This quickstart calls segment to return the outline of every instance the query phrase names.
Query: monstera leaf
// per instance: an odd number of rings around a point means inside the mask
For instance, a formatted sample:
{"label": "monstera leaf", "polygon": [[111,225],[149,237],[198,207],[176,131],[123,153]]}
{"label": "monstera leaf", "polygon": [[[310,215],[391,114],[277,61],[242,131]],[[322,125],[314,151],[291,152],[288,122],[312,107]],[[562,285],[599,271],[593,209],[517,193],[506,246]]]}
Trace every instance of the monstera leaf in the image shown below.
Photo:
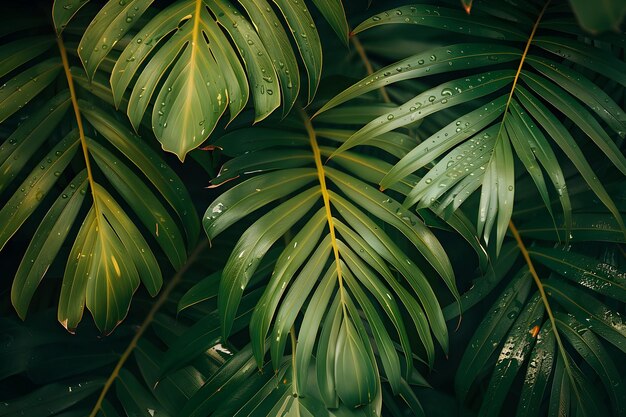
{"label": "monstera leaf", "polygon": [[[31,239],[13,281],[11,300],[19,315],[24,318],[33,295],[47,271],[61,253],[66,253],[67,259],[59,301],[58,320],[72,332],[81,320],[85,304],[101,331],[109,334],[127,314],[132,296],[141,281],[153,297],[163,284],[156,250],[147,241],[155,243],[175,269],[185,262],[188,244],[195,244],[199,226],[194,207],[183,183],[161,157],[95,96],[79,86],[84,76],[79,68],[71,67],[64,41],[36,28],[31,36],[20,31],[34,28],[17,26],[3,36],[20,38],[7,43],[2,52],[4,86],[0,92],[2,126],[10,132],[0,147],[0,191],[5,195],[0,212],[0,249],[32,216],[42,219]],[[68,254],[63,246],[67,241],[72,246]]]}
{"label": "monstera leaf", "polygon": [[[562,223],[568,231],[572,228],[571,202],[560,159],[567,159],[613,215],[622,230],[626,233],[620,213],[585,154],[588,147],[573,138],[573,132],[582,131],[621,174],[626,174],[626,159],[614,141],[626,135],[626,115],[611,91],[612,86],[626,86],[626,65],[611,52],[623,46],[614,36],[594,38],[578,29],[572,15],[560,5],[547,2],[540,5],[525,3],[524,8],[509,10],[495,4],[474,5],[470,16],[457,8],[417,4],[404,6],[375,15],[355,28],[354,34],[386,25],[415,25],[461,34],[468,38],[466,42],[451,44],[443,34],[440,42],[449,45],[423,51],[380,69],[335,96],[318,113],[325,111],[363,94],[382,87],[388,88],[401,81],[420,92],[409,100],[370,121],[344,142],[332,156],[372,140],[380,135],[401,127],[433,119],[435,128],[379,181],[381,189],[387,189],[413,172],[427,168],[427,172],[408,194],[402,206],[433,207],[439,213],[451,213],[463,204],[476,190],[480,189],[477,228],[487,243],[495,229],[495,241],[498,252],[504,239],[512,212],[515,193],[515,155],[531,178],[552,217],[551,195],[558,195],[563,213]],[[451,112],[456,105],[462,109],[455,114]]]}
{"label": "monstera leaf", "polygon": [[[314,96],[321,76],[322,52],[318,31],[305,1],[275,0],[272,5],[265,0],[240,0],[235,5],[226,0],[180,0],[160,10],[151,7],[153,0],[110,0],[97,14],[86,29],[77,49],[88,76],[92,77],[114,48],[120,50],[109,78],[116,106],[120,106],[128,89],[130,94],[127,110],[131,122],[136,129],[150,106],[153,131],[165,149],[174,153],[182,160],[189,151],[198,147],[211,133],[227,109],[231,121],[243,110],[251,96],[255,112],[255,122],[264,119],[282,104],[284,115],[292,108],[300,89],[300,73],[297,59],[290,42],[296,43],[308,76],[309,101]],[[339,0],[313,0],[316,6],[343,40],[347,41],[347,25],[342,4]],[[79,7],[85,5],[85,1],[56,0],[54,5],[53,14],[57,29],[60,33]],[[282,16],[289,29],[284,28],[278,15]]]}

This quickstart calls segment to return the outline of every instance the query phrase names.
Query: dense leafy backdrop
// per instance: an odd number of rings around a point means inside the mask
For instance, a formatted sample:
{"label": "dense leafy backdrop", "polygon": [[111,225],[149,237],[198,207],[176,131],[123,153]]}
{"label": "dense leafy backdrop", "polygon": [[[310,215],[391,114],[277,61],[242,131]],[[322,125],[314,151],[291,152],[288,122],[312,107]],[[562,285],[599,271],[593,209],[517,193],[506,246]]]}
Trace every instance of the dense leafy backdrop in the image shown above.
{"label": "dense leafy backdrop", "polygon": [[546,1],[482,1],[196,0],[59,0],[0,6],[0,254],[5,278],[0,288],[0,416],[469,416],[626,416],[626,325],[622,316],[626,301],[626,157],[626,34],[623,28],[624,2]]}

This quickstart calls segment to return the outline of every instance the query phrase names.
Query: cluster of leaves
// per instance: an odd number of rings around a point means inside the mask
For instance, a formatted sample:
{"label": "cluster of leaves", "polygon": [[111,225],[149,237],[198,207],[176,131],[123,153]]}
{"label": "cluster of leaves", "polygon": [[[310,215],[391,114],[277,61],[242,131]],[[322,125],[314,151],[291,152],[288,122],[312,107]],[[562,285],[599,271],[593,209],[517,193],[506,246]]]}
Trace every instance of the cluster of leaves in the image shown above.
{"label": "cluster of leaves", "polygon": [[[621,317],[626,301],[623,245],[626,241],[623,140],[626,135],[625,33],[590,34],[585,29],[620,28],[619,1],[607,15],[574,2],[530,1],[520,5],[490,1],[449,1],[380,5],[380,13],[367,12],[350,35],[358,55],[344,58],[349,35],[343,5],[337,0],[313,0],[315,11],[304,0],[238,0],[181,0],[156,5],[144,0],[109,0],[99,9],[85,0],[56,0],[52,8],[52,24],[17,12],[0,31],[0,136],[0,250],[33,231],[21,250],[10,298],[21,319],[35,299],[43,310],[24,324],[3,318],[0,354],[9,360],[0,367],[0,386],[8,393],[0,404],[0,415],[119,416],[344,416],[417,415],[618,416],[626,414],[622,356],[626,351],[626,329]],[[188,153],[207,170],[213,203],[191,198],[204,183],[154,148],[157,143],[183,161]],[[114,334],[101,340],[89,325],[72,337],[47,323],[49,305],[57,305],[58,320],[73,333],[87,305],[99,333]],[[329,76],[331,99],[313,100],[322,76],[322,42],[331,44],[325,62],[344,89],[334,88]],[[58,303],[33,296],[47,274],[62,281]],[[141,295],[127,322],[123,323],[140,280],[155,301]],[[329,23],[326,40],[313,22],[317,12]],[[211,250],[195,249],[202,222]],[[355,83],[352,75],[363,71],[364,63],[369,75]],[[445,398],[451,407],[444,409],[431,398]],[[162,291],[163,271],[174,276]],[[209,147],[197,149],[211,135]]]}

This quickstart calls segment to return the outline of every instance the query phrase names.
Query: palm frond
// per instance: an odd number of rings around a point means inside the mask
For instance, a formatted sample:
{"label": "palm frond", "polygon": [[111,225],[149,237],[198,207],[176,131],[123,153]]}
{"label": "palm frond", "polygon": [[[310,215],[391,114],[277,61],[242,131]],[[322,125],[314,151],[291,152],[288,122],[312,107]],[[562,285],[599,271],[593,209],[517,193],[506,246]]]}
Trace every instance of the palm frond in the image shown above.
{"label": "palm frond", "polygon": [[[300,91],[300,73],[296,55],[287,32],[291,31],[308,76],[308,94],[310,102],[315,94],[321,77],[322,53],[318,30],[305,2],[297,3],[285,0],[275,0],[273,6],[265,0],[241,0],[237,6],[226,0],[183,0],[175,2],[161,10],[152,7],[153,0],[110,0],[97,14],[86,29],[77,49],[88,77],[92,79],[98,69],[115,48],[119,51],[111,71],[110,82],[116,107],[120,106],[129,90],[128,115],[133,127],[138,128],[150,107],[152,129],[165,150],[173,152],[183,161],[187,153],[201,145],[215,128],[223,114],[228,110],[231,121],[243,110],[251,96],[255,112],[255,122],[264,119],[282,104],[284,116],[290,111]],[[319,1],[313,2],[339,36],[346,43],[348,30],[343,6],[339,0]],[[53,12],[57,29],[61,33],[76,9],[85,3],[68,2],[55,1]],[[288,31],[281,25],[281,19],[289,27]]]}
{"label": "palm frond", "polygon": [[[541,236],[536,240],[520,226],[520,231],[525,238],[535,242],[532,247],[521,246],[527,262],[498,296],[488,313],[477,328],[461,360],[455,383],[457,392],[462,400],[473,392],[477,383],[483,385],[487,392],[481,398],[480,416],[498,416],[517,379],[524,381],[517,405],[517,416],[542,416],[546,409],[564,415],[623,415],[625,391],[616,362],[625,350],[626,340],[620,313],[625,303],[623,261],[605,255],[618,249],[614,243],[604,243],[605,254],[585,254],[596,235],[590,233],[587,238],[579,237],[574,245],[561,245],[555,232]],[[479,290],[481,299],[485,297],[493,286],[486,282],[487,291]],[[618,233],[614,242],[621,242],[624,234]],[[473,289],[463,299],[470,298]],[[514,268],[507,276],[514,276]],[[488,382],[483,377],[489,375]],[[538,292],[533,288],[537,284]]]}
{"label": "palm frond", "polygon": [[[152,296],[156,295],[163,283],[157,253],[144,236],[157,245],[176,270],[185,262],[188,245],[194,244],[199,230],[195,209],[182,181],[160,156],[95,96],[79,88],[80,69],[71,66],[63,39],[35,34],[26,40],[46,39],[47,49],[30,48],[29,54],[6,68],[6,83],[0,94],[4,103],[2,119],[11,132],[0,148],[2,170],[0,190],[6,197],[0,210],[0,249],[32,217],[43,217],[28,246],[14,278],[11,299],[19,315],[24,318],[33,295],[51,264],[65,251],[64,244],[69,241],[70,247],[59,301],[58,320],[72,332],[81,320],[85,304],[102,332],[109,334],[127,314],[132,296],[141,281]],[[15,123],[26,114],[24,123]]]}
{"label": "palm frond", "polygon": [[[495,230],[496,250],[500,249],[511,217],[515,192],[514,154],[529,174],[546,206],[551,210],[550,195],[556,191],[564,214],[554,226],[565,227],[567,239],[573,226],[571,203],[560,159],[566,159],[574,165],[589,187],[610,211],[622,232],[626,231],[620,213],[572,132],[580,130],[589,138],[621,174],[626,174],[626,160],[614,141],[626,135],[626,116],[611,94],[603,86],[608,82],[624,86],[624,64],[614,55],[619,47],[588,34],[572,32],[573,16],[561,6],[547,2],[537,9],[505,11],[488,1],[472,8],[476,13],[467,16],[460,10],[442,6],[418,5],[403,6],[377,14],[360,24],[352,33],[359,33],[386,25],[414,25],[459,33],[471,38],[471,42],[440,47],[424,51],[384,67],[340,93],[323,106],[318,114],[378,88],[385,87],[393,92],[395,83],[403,81],[419,91],[418,95],[369,122],[350,137],[333,155],[373,140],[381,134],[422,121],[433,120],[437,128],[390,170],[380,182],[381,189],[387,188],[414,172],[428,168],[428,173],[415,185],[403,203],[405,207],[433,207],[440,213],[452,213],[481,187],[477,228],[487,243]],[[461,107],[460,113],[451,117],[446,114],[454,106]],[[429,79],[436,79],[434,85],[427,84]],[[554,152],[552,142],[561,150]],[[463,70],[461,77],[454,73]]]}
{"label": "palm frond", "polygon": [[[418,178],[409,178],[386,195],[374,187],[392,165],[365,153],[345,152],[332,159],[332,165],[323,163],[352,133],[353,113],[342,109],[324,114],[313,127],[306,116],[285,119],[283,130],[260,128],[236,130],[218,139],[213,146],[234,157],[224,164],[213,184],[240,182],[220,195],[206,210],[204,226],[210,241],[232,225],[250,218],[255,220],[243,234],[230,255],[221,278],[218,301],[224,337],[229,335],[242,297],[254,272],[268,250],[282,238],[287,240],[286,246],[273,266],[273,275],[253,312],[250,323],[251,344],[258,366],[262,366],[268,348],[274,369],[279,369],[291,331],[297,336],[295,368],[298,388],[306,386],[309,359],[315,351],[319,390],[326,406],[333,407],[340,403],[351,407],[367,405],[380,394],[379,363],[394,393],[398,393],[411,373],[414,347],[408,337],[405,316],[411,320],[425,350],[427,363],[432,365],[435,354],[433,338],[447,351],[447,331],[441,308],[429,281],[438,275],[457,300],[458,296],[450,263],[442,247],[421,218],[402,207],[396,198],[407,193]],[[368,144],[399,159],[415,145],[407,134],[393,133]],[[472,226],[459,211],[442,225],[448,230],[458,230],[475,249],[482,264],[486,254],[476,239]],[[358,114],[386,111],[363,104],[353,110]],[[357,377],[365,383],[358,385],[340,383]],[[429,220],[437,217],[424,211],[419,214]],[[405,360],[400,359],[397,349],[402,351]],[[298,396],[310,395],[299,389]],[[290,236],[292,227],[299,231]]]}

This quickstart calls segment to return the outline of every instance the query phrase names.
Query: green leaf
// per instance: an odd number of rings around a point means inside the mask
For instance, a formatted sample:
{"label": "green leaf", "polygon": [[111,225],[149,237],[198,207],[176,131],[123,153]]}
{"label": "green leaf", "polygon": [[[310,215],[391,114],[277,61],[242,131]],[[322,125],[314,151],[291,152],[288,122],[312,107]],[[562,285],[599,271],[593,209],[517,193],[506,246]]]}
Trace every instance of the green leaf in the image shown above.
{"label": "green leaf", "polygon": [[533,74],[522,70],[521,76],[527,85],[542,97],[548,101],[571,120],[586,133],[622,173],[626,175],[626,159],[618,148],[614,142],[591,114],[571,96],[556,85]]}
{"label": "green leaf", "polygon": [[509,272],[519,255],[519,249],[517,245],[512,243],[504,243],[500,255],[485,273],[473,281],[470,289],[461,295],[460,304],[456,302],[451,303],[443,309],[444,316],[448,321],[462,314],[482,301],[499,283]]}
{"label": "green leaf", "polygon": [[443,248],[433,234],[422,224],[418,218],[409,211],[403,209],[401,205],[384,194],[351,177],[331,168],[326,168],[325,172],[329,179],[337,184],[348,197],[357,202],[366,210],[390,225],[396,228],[409,239],[440,275],[456,299],[460,298],[455,283],[451,264]]}
{"label": "green leaf", "polygon": [[300,4],[287,0],[273,0],[275,4],[279,7],[293,35],[294,40],[298,47],[308,75],[308,101],[311,102],[317,90],[321,76],[322,64],[322,52],[320,40],[314,21],[305,4],[301,3]]}
{"label": "green leaf", "polygon": [[447,30],[465,35],[469,35],[501,40],[525,41],[527,37],[526,33],[511,25],[496,19],[478,15],[469,19],[464,11],[431,5],[417,5],[403,6],[373,16],[356,27],[352,32],[356,34],[372,27],[387,24],[413,24],[436,28],[443,28]]}
{"label": "green leaf", "polygon": [[218,299],[219,308],[224,337],[230,334],[230,330],[236,309],[244,289],[255,269],[263,256],[276,240],[282,236],[296,221],[306,214],[320,196],[318,189],[313,188],[302,193],[282,204],[265,215],[246,231],[239,240],[227,262],[222,277]]}
{"label": "green leaf", "polygon": [[[406,358],[413,358],[408,334],[404,325],[401,312],[395,300],[373,273],[343,242],[339,241],[339,246],[343,257],[349,268],[344,269],[350,288],[360,304],[366,311],[367,318],[371,326],[378,324],[381,328],[376,330],[384,336],[378,338],[376,343],[386,343],[393,347],[393,342],[389,340],[389,336],[377,312],[356,281],[357,278],[374,297],[391,321],[398,335]],[[418,303],[404,302],[408,295],[400,286],[391,284],[405,305],[413,305]],[[387,375],[395,393],[400,387],[400,375],[397,375],[395,380],[391,381],[391,375]],[[412,369],[412,360],[407,360],[407,379]],[[386,363],[385,369],[395,366],[391,363]],[[394,346],[394,352],[388,352],[392,357],[396,355]],[[416,311],[421,312],[421,307]],[[353,277],[350,271],[354,271]],[[380,358],[385,362],[386,358]],[[393,278],[388,282],[392,282]]]}
{"label": "green leaf", "polygon": [[[249,325],[250,329],[251,343],[258,365],[262,367],[265,350],[265,341],[273,318],[288,284],[292,281],[294,276],[311,255],[315,249],[317,254],[321,255],[320,251],[330,245],[330,236],[325,236],[323,243],[319,241],[327,222],[325,210],[321,208],[311,217],[282,252],[275,264],[272,274],[265,291],[259,303],[256,307]],[[323,270],[313,270],[312,274],[320,275]],[[290,331],[289,326],[281,332]]]}
{"label": "green leaf", "polygon": [[210,240],[214,238],[227,228],[256,210],[267,205],[273,201],[278,200],[299,189],[317,178],[316,170],[309,168],[301,168],[299,169],[287,169],[256,176],[247,180],[225,192],[207,208],[204,220],[204,228]]}
{"label": "green leaf", "polygon": [[626,234],[626,227],[618,210],[613,201],[606,191],[604,187],[587,161],[579,147],[571,135],[558,119],[548,109],[548,108],[522,88],[516,88],[516,95],[524,106],[529,112],[547,132],[573,163],[589,186],[602,202],[611,212],[622,230]]}
{"label": "green leaf", "polygon": [[0,191],[4,190],[21,170],[59,124],[68,109],[70,105],[69,93],[65,92],[61,92],[31,114],[0,146],[0,187]]}
{"label": "green leaf", "polygon": [[351,227],[384,259],[404,276],[417,295],[423,305],[434,335],[446,353],[448,348],[448,333],[440,306],[430,285],[425,278],[423,274],[395,243],[391,239],[387,234],[382,231],[360,210],[337,194],[330,192],[331,200],[333,205]]}
{"label": "green leaf", "polygon": [[473,138],[458,146],[441,159],[413,188],[408,194],[404,202],[407,207],[419,203],[417,207],[428,207],[434,204],[439,197],[465,176],[471,173],[478,174],[479,179],[492,157],[495,138],[498,132],[498,127],[494,125],[476,134]]}
{"label": "green leaf", "polygon": [[477,109],[450,123],[426,139],[400,160],[385,176],[380,182],[381,188],[385,189],[411,173],[416,171],[430,163],[450,149],[458,145],[463,141],[475,135],[501,115],[506,103],[506,96],[502,96],[483,107]]}
{"label": "green leaf", "polygon": [[205,416],[211,412],[215,402],[220,400],[223,401],[234,394],[242,385],[247,379],[257,373],[257,369],[254,365],[254,360],[251,348],[247,346],[236,354],[215,372],[197,392],[192,396],[179,413],[180,417],[196,417]]}
{"label": "green leaf", "polygon": [[350,383],[341,383],[336,386],[337,393],[341,401],[350,407],[355,407],[366,404],[371,402],[377,390],[375,372],[365,349],[364,343],[351,320],[344,315],[339,332],[336,346],[337,351],[335,359],[335,381],[353,381]]}
{"label": "green leaf", "polygon": [[340,104],[364,94],[400,81],[456,71],[492,66],[496,63],[507,62],[518,59],[522,53],[517,49],[500,45],[464,43],[452,45],[446,47],[434,48],[422,53],[417,54],[380,69],[357,83],[347,88],[327,102],[316,114],[322,113]]}
{"label": "green leaf", "polygon": [[538,36],[533,39],[533,44],[538,46],[561,57],[580,65],[586,67],[615,81],[622,85],[626,85],[626,64],[617,59],[612,55],[597,48],[584,47],[582,43],[565,38],[549,36]]}
{"label": "green leaf", "polygon": [[168,417],[170,416],[154,397],[151,393],[147,391],[143,385],[134,377],[132,373],[122,368],[116,382],[116,392],[125,411],[129,415],[145,417],[151,417],[155,415]]}
{"label": "green leaf", "polygon": [[625,273],[615,266],[581,254],[563,250],[548,248],[534,247],[529,253],[532,259],[546,266],[566,278],[598,293],[605,295],[626,303],[626,292]]}
{"label": "green leaf", "polygon": [[[304,388],[307,384],[309,366],[316,341],[319,340],[319,346],[321,346],[322,338],[318,338],[318,331],[321,326],[325,312],[328,318],[335,311],[327,308],[336,285],[336,275],[325,275],[326,280],[318,285],[307,306],[302,323],[298,332],[296,352],[296,364],[297,386]],[[301,397],[305,391],[302,388],[300,393]]]}
{"label": "green leaf", "polygon": [[480,416],[498,416],[516,376],[526,359],[532,347],[535,336],[534,332],[535,326],[539,326],[543,320],[544,310],[544,305],[540,296],[537,292],[524,307],[508,335],[503,348],[496,362],[480,412]]}
{"label": "green leaf", "polygon": [[[575,97],[579,98],[589,107],[616,132],[622,137],[626,136],[626,114],[621,108],[609,95],[590,80],[579,72],[573,70],[564,65],[536,56],[528,56],[526,62],[542,74],[552,80]],[[519,85],[515,92],[520,91]]]}
{"label": "green leaf", "polygon": [[158,190],[176,212],[183,224],[186,233],[188,246],[194,244],[198,237],[200,226],[199,220],[191,198],[184,183],[171,167],[166,164],[162,157],[158,154],[129,129],[106,112],[79,100],[81,112],[93,127],[133,163]]}
{"label": "green leaf", "polygon": [[34,235],[19,266],[12,284],[11,299],[13,305],[21,318],[25,318],[27,310],[35,291],[47,270],[57,255],[73,224],[84,199],[84,195],[87,187],[87,181],[86,172],[83,170],[77,175],[58,198],[47,213]]}
{"label": "green leaf", "polygon": [[104,381],[100,379],[90,379],[86,380],[78,380],[62,382],[56,382],[37,389],[27,395],[8,401],[0,402],[0,415],[5,416],[17,416],[32,417],[51,416],[65,410],[99,390],[103,384]]}
{"label": "green leaf", "polygon": [[62,32],[72,18],[83,6],[87,4],[89,0],[54,0],[52,8],[52,16],[55,28],[58,34]]}
{"label": "green leaf", "polygon": [[78,136],[76,131],[72,131],[66,136],[42,159],[40,167],[29,174],[14,194],[0,210],[0,224],[4,225],[0,233],[0,250],[4,247],[7,242],[38,206],[59,178],[61,172],[67,167],[78,148]]}
{"label": "green leaf", "polygon": [[[429,364],[432,368],[435,353],[434,346],[427,319],[422,308],[412,295],[398,282],[383,260],[369,244],[352,230],[338,220],[335,225],[344,240],[354,249],[354,253],[347,250],[343,258],[353,271],[358,271],[357,277],[369,288],[373,288],[373,293],[377,295],[381,305],[388,303],[389,297],[385,300],[385,296],[379,296],[384,291],[378,281],[354,254],[358,253],[361,259],[380,274],[384,278],[386,283],[393,288],[412,319],[418,334],[425,348]],[[387,313],[394,324],[401,339],[401,343],[407,357],[411,357],[410,346],[402,329],[403,325],[399,319],[394,319],[395,313],[393,308]],[[407,376],[410,372],[412,363],[407,361]]]}
{"label": "green leaf", "polygon": [[182,296],[178,302],[177,313],[179,313],[183,310],[196,304],[209,299],[218,297],[217,296],[219,285],[219,281],[221,277],[221,271],[218,271],[204,278],[197,283]]}
{"label": "green leaf", "polygon": [[610,342],[625,353],[626,351],[626,328],[619,313],[611,309],[595,298],[579,289],[559,280],[550,280],[544,284],[547,293],[565,307],[579,322],[588,323],[593,327],[593,331]]}
{"label": "green leaf", "polygon": [[[573,215],[571,228],[559,226],[555,228],[553,223],[549,219],[536,217],[526,222],[517,229],[523,237],[553,241],[565,241],[569,238],[570,242],[600,241],[609,242],[626,242],[622,228],[611,214],[597,213],[582,213]],[[557,216],[555,220],[557,225],[562,224],[562,219]]]}
{"label": "green leaf", "polygon": [[348,43],[349,30],[343,5],[341,0],[312,0],[312,1],[328,22],[342,42],[347,45]]}
{"label": "green leaf", "polygon": [[220,185],[229,180],[236,178],[242,174],[250,174],[280,169],[303,167],[313,162],[311,152],[303,149],[278,149],[274,150],[264,150],[258,151],[252,154],[248,153],[227,162],[223,165],[218,174],[211,182],[216,185]]}
{"label": "green leaf", "polygon": [[[323,240],[304,266],[292,284],[289,291],[282,301],[280,308],[276,314],[274,326],[271,339],[271,345],[270,352],[274,369],[278,369],[281,362],[285,346],[288,339],[287,335],[292,327],[299,312],[309,295],[317,281],[329,259],[331,254],[331,242],[329,237]],[[328,268],[323,276],[320,280],[320,285],[325,286],[329,285],[329,281],[333,282],[337,280],[338,268],[334,260]]]}
{"label": "green leaf", "polygon": [[552,372],[555,359],[555,338],[553,329],[551,324],[548,320],[541,328],[537,336],[537,340],[530,354],[529,361],[521,393],[516,416],[519,417],[527,417],[540,415],[541,406]]}
{"label": "green leaf", "polygon": [[598,375],[602,381],[611,399],[611,403],[618,416],[624,414],[626,405],[624,403],[626,396],[626,392],[620,376],[616,369],[615,365],[608,353],[590,330],[570,316],[558,312],[555,314],[557,325],[571,344],[583,358],[594,370]]}
{"label": "green leaf", "polygon": [[[239,49],[240,54],[248,72],[250,83],[253,88],[253,98],[255,110],[255,122],[261,121],[280,105],[279,84],[276,71],[270,58],[270,52],[263,43],[259,35],[242,16],[234,11],[232,6],[227,0],[215,0],[209,2],[209,6],[218,17],[217,21],[229,34]],[[235,91],[229,93],[229,97],[236,100],[237,96]]]}
{"label": "green leaf", "polygon": [[357,145],[365,143],[368,139],[421,119],[431,114],[458,104],[477,99],[498,90],[513,81],[515,73],[511,70],[499,70],[480,74],[469,78],[459,79],[447,82],[422,93],[387,114],[373,120],[352,135],[335,153],[339,153]]}
{"label": "green leaf", "polygon": [[62,68],[61,64],[57,58],[51,58],[40,62],[24,70],[9,80],[4,82],[0,89],[0,123],[19,110],[23,107],[56,79]]}
{"label": "green leaf", "polygon": [[3,77],[23,64],[40,55],[51,48],[54,43],[48,36],[35,36],[13,41],[0,46],[0,57],[3,57],[3,61],[0,64],[0,77]]}
{"label": "green leaf", "polygon": [[[566,230],[571,230],[572,226],[572,209],[568,191],[563,172],[557,159],[550,145],[540,129],[534,123],[530,116],[526,113],[516,100],[511,100],[511,117],[516,120],[516,127],[524,134],[520,137],[526,138],[528,147],[539,161],[547,173],[556,191],[562,207],[564,224]],[[554,219],[553,220],[553,225],[559,225]],[[540,185],[537,186],[542,193]],[[520,149],[523,145],[520,142]],[[520,156],[521,152],[518,152],[518,156]],[[553,212],[550,208],[548,212]]]}
{"label": "green leaf", "polygon": [[524,267],[518,273],[491,308],[471,339],[471,344],[465,351],[461,360],[455,380],[455,390],[462,400],[466,398],[472,384],[491,356],[501,344],[504,338],[520,313],[521,308],[529,293],[532,280],[528,268]]}
{"label": "green leaf", "polygon": [[280,81],[283,104],[283,115],[286,115],[292,108],[297,98],[300,88],[300,76],[297,61],[288,37],[282,26],[274,25],[278,18],[269,4],[264,0],[241,0],[240,3],[245,8],[257,30],[260,39],[270,52],[270,56],[273,66]]}
{"label": "green leaf", "polygon": [[508,114],[508,118],[504,122],[508,136],[517,155],[530,175],[540,195],[543,202],[551,217],[553,218],[552,208],[550,199],[543,173],[533,150],[537,147],[532,141],[532,133],[529,132],[516,109]]}
{"label": "green leaf", "polygon": [[378,312],[370,301],[367,296],[351,273],[349,269],[343,268],[345,281],[348,285],[357,302],[363,311],[370,327],[386,377],[394,393],[398,393],[400,389],[401,377],[400,361],[393,342]]}
{"label": "green leaf", "polygon": [[336,408],[340,405],[336,389],[337,385],[334,370],[337,359],[338,338],[342,322],[342,310],[340,306],[340,294],[337,293],[332,304],[328,311],[324,320],[322,330],[317,344],[316,365],[316,373],[319,391],[322,398],[327,408]]}
{"label": "green leaf", "polygon": [[[149,188],[117,157],[96,142],[88,141],[90,152],[96,162],[108,180],[126,201],[152,235],[170,261],[174,268],[178,269],[184,264],[186,257],[185,245],[181,232],[174,220],[163,205]],[[162,284],[162,280],[159,274],[154,271],[144,276],[151,276],[157,280],[145,282],[149,292],[153,297],[157,294]],[[152,260],[152,267],[156,266],[156,260]]]}
{"label": "green leaf", "polygon": [[[96,71],[104,59],[114,47],[132,27],[138,19],[151,4],[154,0],[128,0],[126,1],[108,1],[93,19],[85,31],[78,47],[78,52],[89,78],[92,79]],[[66,16],[62,16],[59,23],[55,23],[60,34],[63,24],[69,20]]]}

